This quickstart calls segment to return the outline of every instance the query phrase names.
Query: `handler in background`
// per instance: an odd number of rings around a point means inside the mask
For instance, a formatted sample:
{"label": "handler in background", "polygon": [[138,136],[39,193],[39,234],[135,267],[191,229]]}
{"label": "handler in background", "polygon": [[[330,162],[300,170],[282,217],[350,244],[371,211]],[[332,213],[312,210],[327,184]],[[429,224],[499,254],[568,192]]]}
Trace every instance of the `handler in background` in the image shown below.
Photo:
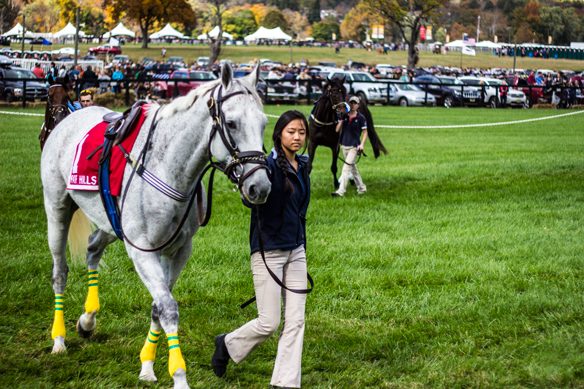
{"label": "handler in background", "polygon": [[[301,383],[301,365],[305,319],[305,310],[307,279],[305,220],[310,197],[310,182],[306,167],[308,156],[296,154],[304,147],[308,134],[308,124],[304,114],[293,110],[284,113],[276,123],[273,135],[274,149],[267,159],[272,185],[267,201],[258,208],[252,206],[250,231],[251,263],[258,313],[258,317],[229,334],[218,335],[215,340],[216,349],[212,358],[212,367],[215,374],[220,377],[224,374],[230,358],[239,364],[279,328],[281,317],[281,295],[283,299],[284,318],[271,382],[272,388],[299,388]],[[304,293],[295,293],[280,287],[268,272],[261,255],[258,238],[258,209],[262,235],[264,239],[265,258],[267,265],[288,289],[301,290]]]}
{"label": "handler in background", "polygon": [[[336,131],[339,132],[342,126],[341,141],[341,148],[344,156],[345,162],[343,166],[339,189],[335,192],[330,193],[334,197],[341,197],[345,194],[350,172],[354,178],[357,188],[358,194],[365,194],[367,189],[359,173],[355,162],[357,158],[358,154],[362,152],[367,138],[367,125],[365,117],[357,111],[359,107],[360,100],[358,96],[354,96],[349,99],[350,111],[345,120],[341,121],[337,124]],[[360,141],[361,133],[364,134]]]}

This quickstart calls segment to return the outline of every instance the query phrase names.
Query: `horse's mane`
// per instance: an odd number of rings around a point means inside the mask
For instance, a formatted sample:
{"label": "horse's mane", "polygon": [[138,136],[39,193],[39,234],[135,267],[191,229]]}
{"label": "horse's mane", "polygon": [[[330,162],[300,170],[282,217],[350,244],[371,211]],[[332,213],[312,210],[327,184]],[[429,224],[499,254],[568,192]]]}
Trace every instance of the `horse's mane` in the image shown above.
{"label": "horse's mane", "polygon": [[[169,104],[162,107],[158,116],[158,120],[169,118],[176,114],[187,110],[196,102],[199,97],[202,97],[209,93],[217,86],[221,83],[221,78],[204,84],[193,90],[186,95],[178,98]],[[233,79],[230,90],[224,91],[224,95],[230,93],[236,85],[241,87],[251,95],[255,99],[257,103],[261,105],[261,100],[255,88],[243,79]]]}

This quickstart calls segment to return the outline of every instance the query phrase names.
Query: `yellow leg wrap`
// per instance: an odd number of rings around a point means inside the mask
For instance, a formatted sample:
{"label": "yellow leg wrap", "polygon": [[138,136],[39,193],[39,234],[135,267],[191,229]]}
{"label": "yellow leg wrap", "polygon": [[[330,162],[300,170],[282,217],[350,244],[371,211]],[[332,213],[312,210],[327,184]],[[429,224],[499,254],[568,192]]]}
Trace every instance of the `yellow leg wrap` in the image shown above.
{"label": "yellow leg wrap", "polygon": [[178,337],[176,333],[172,334],[167,335],[169,350],[169,375],[173,376],[177,369],[182,368],[186,373],[186,365],[181,352],[179,344]]}
{"label": "yellow leg wrap", "polygon": [[98,270],[90,270],[88,273],[88,294],[85,305],[85,309],[87,313],[95,311],[99,311],[100,307],[98,295],[99,274]]}
{"label": "yellow leg wrap", "polygon": [[64,311],[63,313],[64,305],[64,296],[61,294],[57,294],[55,297],[55,315],[52,330],[52,339],[56,339],[59,335],[65,337],[66,331],[64,321]]}
{"label": "yellow leg wrap", "polygon": [[146,361],[155,361],[158,340],[160,336],[162,331],[158,331],[150,330],[144,345],[142,349],[140,354],[140,358],[142,363]]}

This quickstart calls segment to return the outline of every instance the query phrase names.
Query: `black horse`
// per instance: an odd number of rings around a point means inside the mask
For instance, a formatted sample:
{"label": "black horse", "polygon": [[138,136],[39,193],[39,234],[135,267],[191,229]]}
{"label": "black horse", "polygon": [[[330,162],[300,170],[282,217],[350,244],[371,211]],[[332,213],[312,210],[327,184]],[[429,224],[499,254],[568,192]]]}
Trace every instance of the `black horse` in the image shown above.
{"label": "black horse", "polygon": [[[332,150],[332,160],[331,171],[333,175],[334,183],[334,187],[338,189],[339,185],[337,178],[337,163],[340,145],[340,134],[336,132],[336,124],[340,118],[341,121],[348,115],[348,109],[346,104],[352,95],[348,95],[344,84],[345,78],[341,79],[327,79],[327,83],[324,87],[322,96],[316,101],[312,112],[309,119],[310,130],[308,151],[309,155],[308,172],[312,171],[312,164],[315,154],[316,148],[321,145],[328,147]],[[375,158],[379,157],[381,152],[387,155],[387,151],[378,136],[374,128],[372,116],[366,104],[365,99],[361,99],[358,111],[365,116],[367,123],[368,140],[370,140],[374,153]]]}
{"label": "black horse", "polygon": [[73,105],[69,95],[69,87],[68,85],[70,81],[68,75],[64,75],[66,77],[54,79],[51,75],[47,79],[49,82],[50,86],[48,90],[46,110],[45,113],[45,120],[42,126],[41,132],[39,136],[40,146],[42,150],[46,141],[51,133],[60,121],[62,121],[70,112],[69,105]]}

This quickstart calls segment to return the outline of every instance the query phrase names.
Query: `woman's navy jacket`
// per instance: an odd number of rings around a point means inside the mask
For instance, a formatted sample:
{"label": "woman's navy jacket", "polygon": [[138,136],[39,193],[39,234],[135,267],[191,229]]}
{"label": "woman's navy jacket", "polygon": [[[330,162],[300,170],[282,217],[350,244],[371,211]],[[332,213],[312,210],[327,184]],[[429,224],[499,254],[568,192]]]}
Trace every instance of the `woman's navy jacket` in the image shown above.
{"label": "woman's navy jacket", "polygon": [[[310,199],[310,180],[306,168],[308,161],[308,156],[296,154],[296,158],[299,163],[298,173],[288,164],[287,176],[294,188],[294,193],[290,195],[284,194],[285,178],[276,161],[277,153],[272,149],[272,153],[268,156],[267,160],[271,175],[271,191],[265,203],[259,205],[259,216],[264,243],[264,251],[279,249],[287,251],[296,249],[302,245],[306,246],[306,214]],[[260,250],[258,236],[257,221],[257,210],[256,206],[244,201],[244,205],[251,208],[250,239],[251,254]]]}

